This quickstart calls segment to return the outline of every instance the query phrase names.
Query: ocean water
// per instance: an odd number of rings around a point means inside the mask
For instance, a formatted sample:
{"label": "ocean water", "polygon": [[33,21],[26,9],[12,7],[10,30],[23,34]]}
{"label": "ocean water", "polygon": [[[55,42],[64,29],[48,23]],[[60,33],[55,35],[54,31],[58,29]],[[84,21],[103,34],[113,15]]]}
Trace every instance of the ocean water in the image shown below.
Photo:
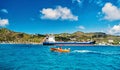
{"label": "ocean water", "polygon": [[28,45],[22,44],[0,44],[0,70],[120,70],[120,47],[118,46],[88,46],[84,47],[74,46],[71,47],[67,46],[62,46],[62,48],[70,48],[71,50],[71,52],[69,53],[65,53],[51,52],[50,49],[52,47],[59,47],[57,46],[48,46],[36,45],[26,44]]}

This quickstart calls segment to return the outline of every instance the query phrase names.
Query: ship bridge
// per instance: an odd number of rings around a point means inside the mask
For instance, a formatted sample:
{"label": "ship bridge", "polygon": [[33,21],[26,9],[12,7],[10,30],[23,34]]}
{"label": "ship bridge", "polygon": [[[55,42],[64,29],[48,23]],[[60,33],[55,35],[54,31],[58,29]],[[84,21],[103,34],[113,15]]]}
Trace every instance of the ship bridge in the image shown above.
{"label": "ship bridge", "polygon": [[55,39],[56,38],[52,35],[49,35],[47,36],[45,41],[48,42],[56,42]]}

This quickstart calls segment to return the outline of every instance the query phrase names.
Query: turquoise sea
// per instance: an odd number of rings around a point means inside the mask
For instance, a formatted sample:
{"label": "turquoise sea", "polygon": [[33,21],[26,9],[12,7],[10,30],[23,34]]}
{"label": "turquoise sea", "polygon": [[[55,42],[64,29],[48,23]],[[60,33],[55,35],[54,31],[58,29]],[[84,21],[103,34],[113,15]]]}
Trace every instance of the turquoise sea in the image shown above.
{"label": "turquoise sea", "polygon": [[0,44],[0,70],[120,70],[120,47],[118,46],[88,46],[84,47],[76,46],[68,47],[70,46],[62,46],[62,48],[70,48],[71,50],[71,52],[69,53],[64,53],[52,52],[50,51],[50,47],[59,47],[57,46],[44,46],[40,45],[22,44]]}

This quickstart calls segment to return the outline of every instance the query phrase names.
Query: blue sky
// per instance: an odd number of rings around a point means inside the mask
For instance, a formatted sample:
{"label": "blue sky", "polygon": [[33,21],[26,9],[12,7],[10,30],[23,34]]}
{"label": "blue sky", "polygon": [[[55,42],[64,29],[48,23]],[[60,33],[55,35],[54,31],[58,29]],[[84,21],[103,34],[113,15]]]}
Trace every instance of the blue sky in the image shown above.
{"label": "blue sky", "polygon": [[72,33],[77,31],[90,32],[104,32],[109,34],[120,35],[120,0],[0,0],[0,28],[7,27],[5,28],[19,32],[23,32],[32,34],[37,33],[43,34],[52,33],[64,33],[62,32]]}

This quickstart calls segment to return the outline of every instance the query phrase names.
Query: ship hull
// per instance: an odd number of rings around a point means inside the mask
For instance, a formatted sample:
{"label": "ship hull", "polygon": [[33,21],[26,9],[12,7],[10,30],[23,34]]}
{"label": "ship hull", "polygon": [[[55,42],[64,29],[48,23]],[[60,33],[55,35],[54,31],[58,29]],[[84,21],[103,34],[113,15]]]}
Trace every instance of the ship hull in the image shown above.
{"label": "ship hull", "polygon": [[95,41],[91,41],[93,42],[43,42],[43,45],[49,45],[62,46],[91,46],[95,44]]}

